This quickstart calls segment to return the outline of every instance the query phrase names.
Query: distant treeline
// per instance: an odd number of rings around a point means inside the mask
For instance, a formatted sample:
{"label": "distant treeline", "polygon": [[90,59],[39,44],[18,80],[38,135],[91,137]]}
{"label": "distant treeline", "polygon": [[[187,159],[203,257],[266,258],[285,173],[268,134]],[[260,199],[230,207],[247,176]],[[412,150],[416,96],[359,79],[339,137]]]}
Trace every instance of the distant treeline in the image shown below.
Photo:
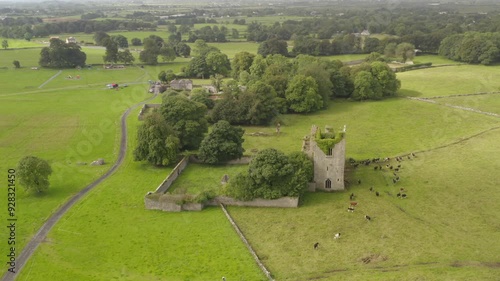
{"label": "distant treeline", "polygon": [[46,37],[51,35],[55,35],[63,33],[75,33],[79,32],[92,33],[99,31],[127,30],[131,31],[136,30],[154,30],[157,26],[153,23],[134,21],[114,20],[108,19],[101,21],[82,20],[67,22],[41,23],[41,19],[33,18],[38,24],[34,25],[28,22],[28,18],[22,20],[18,18],[17,23],[23,22],[21,25],[13,24],[11,20],[7,20],[7,25],[3,23],[8,19],[1,20],[0,31],[0,37],[19,39],[28,37],[27,34],[32,35],[28,38],[35,37]]}

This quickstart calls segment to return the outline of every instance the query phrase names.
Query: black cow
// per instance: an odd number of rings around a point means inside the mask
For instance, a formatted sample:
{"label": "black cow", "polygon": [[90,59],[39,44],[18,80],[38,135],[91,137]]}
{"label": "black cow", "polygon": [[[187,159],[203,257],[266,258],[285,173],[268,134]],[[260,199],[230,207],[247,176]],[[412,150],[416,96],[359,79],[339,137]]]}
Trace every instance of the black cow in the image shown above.
{"label": "black cow", "polygon": [[317,249],[319,246],[319,242],[316,242],[314,245],[314,249]]}

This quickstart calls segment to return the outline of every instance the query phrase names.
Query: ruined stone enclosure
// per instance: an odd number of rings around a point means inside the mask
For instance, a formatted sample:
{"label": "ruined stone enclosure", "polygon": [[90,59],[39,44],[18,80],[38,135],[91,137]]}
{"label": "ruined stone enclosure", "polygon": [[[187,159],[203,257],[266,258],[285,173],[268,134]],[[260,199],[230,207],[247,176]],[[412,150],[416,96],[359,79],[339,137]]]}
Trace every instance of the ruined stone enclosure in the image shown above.
{"label": "ruined stone enclosure", "polygon": [[314,181],[311,185],[311,191],[317,190],[330,191],[335,191],[344,190],[345,147],[345,128],[340,132],[335,133],[330,127],[326,127],[323,133],[318,126],[314,125],[313,124],[310,135],[305,136],[303,142],[302,151],[306,153],[313,161],[314,165]]}

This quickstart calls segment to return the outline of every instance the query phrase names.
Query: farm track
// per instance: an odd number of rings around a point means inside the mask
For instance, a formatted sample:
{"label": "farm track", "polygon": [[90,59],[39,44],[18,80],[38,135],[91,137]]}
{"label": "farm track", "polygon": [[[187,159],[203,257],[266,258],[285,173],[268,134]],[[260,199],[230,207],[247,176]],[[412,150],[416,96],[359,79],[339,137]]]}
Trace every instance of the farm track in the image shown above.
{"label": "farm track", "polygon": [[56,74],[51,77],[46,81],[39,86],[38,89],[41,89],[42,88],[48,83],[54,79],[62,73],[62,70],[59,70]]}
{"label": "farm track", "polygon": [[65,203],[54,213],[47,220],[24,248],[22,252],[17,257],[15,274],[8,271],[2,277],[1,281],[14,281],[28,260],[36,250],[40,243],[44,241],[47,235],[52,228],[69,209],[91,190],[110,176],[120,167],[124,160],[127,148],[127,133],[126,120],[132,110],[154,98],[158,95],[155,93],[153,96],[143,101],[132,106],[124,112],[121,118],[121,134],[119,154],[117,159],[113,166],[103,175],[80,191]]}

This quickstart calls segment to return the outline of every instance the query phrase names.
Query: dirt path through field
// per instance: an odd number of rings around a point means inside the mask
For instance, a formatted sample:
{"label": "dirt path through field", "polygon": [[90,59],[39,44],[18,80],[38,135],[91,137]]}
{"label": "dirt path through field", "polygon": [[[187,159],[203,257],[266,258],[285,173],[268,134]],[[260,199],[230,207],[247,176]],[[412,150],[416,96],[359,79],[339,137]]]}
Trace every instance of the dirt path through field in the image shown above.
{"label": "dirt path through field", "polygon": [[44,86],[58,76],[62,73],[62,70],[59,70],[58,72],[46,81],[39,86],[38,89],[44,88],[42,87]]}
{"label": "dirt path through field", "polygon": [[126,119],[132,110],[139,106],[156,97],[156,93],[153,96],[129,108],[121,117],[121,136],[119,153],[118,158],[112,167],[103,175],[80,191],[70,199],[60,208],[54,213],[47,220],[24,248],[22,252],[17,256],[15,270],[15,274],[8,271],[4,274],[1,280],[4,281],[11,281],[15,280],[20,271],[35,251],[39,244],[44,240],[51,229],[68,210],[93,188],[113,174],[120,166],[122,164],[125,157],[127,146],[127,136]]}

